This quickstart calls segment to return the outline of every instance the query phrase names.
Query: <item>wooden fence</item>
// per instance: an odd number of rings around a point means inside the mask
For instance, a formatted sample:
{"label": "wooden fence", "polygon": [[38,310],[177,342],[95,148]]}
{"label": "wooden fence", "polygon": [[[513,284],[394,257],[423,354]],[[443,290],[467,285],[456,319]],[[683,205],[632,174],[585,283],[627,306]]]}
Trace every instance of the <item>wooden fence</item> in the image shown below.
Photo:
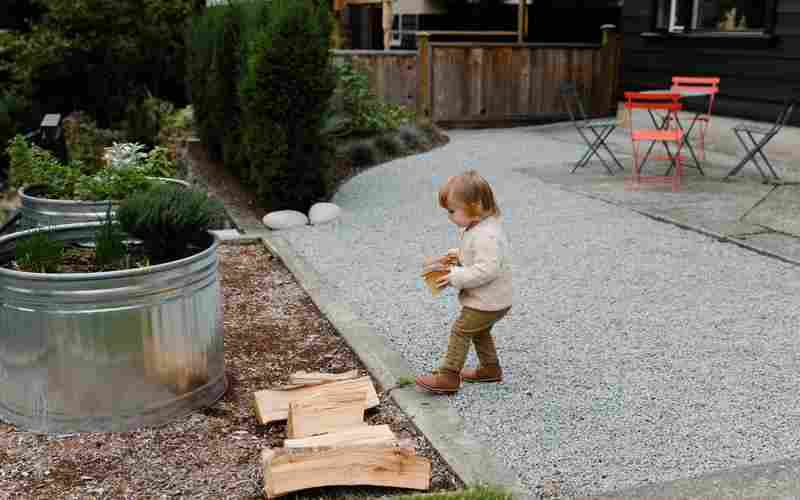
{"label": "wooden fence", "polygon": [[367,73],[369,77],[371,91],[386,102],[403,105],[415,110],[418,80],[417,67],[418,60],[416,51],[377,51],[355,50],[333,50],[335,61],[348,61],[355,67]]}
{"label": "wooden fence", "polygon": [[420,121],[430,120],[444,127],[495,126],[523,121],[551,121],[564,118],[566,113],[558,92],[560,81],[575,80],[582,91],[593,115],[606,116],[616,112],[617,102],[618,70],[621,52],[621,37],[617,34],[607,33],[606,44],[592,44],[449,43],[430,42],[425,34],[420,34],[417,52],[371,51],[336,51],[338,57],[350,57],[355,65],[368,71],[373,91],[387,101],[415,107]]}

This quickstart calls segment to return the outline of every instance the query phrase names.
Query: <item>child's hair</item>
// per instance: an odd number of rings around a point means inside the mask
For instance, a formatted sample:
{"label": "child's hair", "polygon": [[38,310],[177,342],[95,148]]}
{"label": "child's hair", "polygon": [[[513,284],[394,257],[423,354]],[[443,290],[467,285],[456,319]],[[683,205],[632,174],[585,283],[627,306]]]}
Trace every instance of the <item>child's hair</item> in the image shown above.
{"label": "child's hair", "polygon": [[439,204],[442,208],[449,209],[448,203],[454,201],[464,205],[466,214],[472,217],[500,216],[500,210],[495,201],[492,189],[487,181],[474,170],[470,170],[459,175],[450,177],[439,189]]}

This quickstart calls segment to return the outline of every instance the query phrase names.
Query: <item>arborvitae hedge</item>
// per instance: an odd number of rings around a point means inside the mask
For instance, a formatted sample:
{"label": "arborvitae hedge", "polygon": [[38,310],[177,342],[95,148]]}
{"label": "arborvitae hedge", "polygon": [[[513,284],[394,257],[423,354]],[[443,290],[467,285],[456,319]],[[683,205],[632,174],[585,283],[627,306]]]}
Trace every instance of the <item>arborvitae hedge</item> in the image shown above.
{"label": "arborvitae hedge", "polygon": [[266,24],[269,14],[269,3],[261,1],[242,1],[208,8],[203,15],[193,19],[190,35],[187,84],[194,110],[198,132],[213,159],[224,161],[226,167],[238,174],[246,176],[245,167],[247,162],[243,154],[241,139],[242,112],[240,103],[239,88],[254,39],[260,26]]}
{"label": "arborvitae hedge", "polygon": [[193,18],[189,38],[189,50],[187,58],[187,84],[193,108],[195,122],[199,136],[208,149],[209,153],[214,160],[222,160],[222,146],[224,130],[224,113],[225,99],[236,92],[229,90],[227,97],[222,90],[227,82],[233,79],[235,88],[238,75],[232,74],[234,68],[229,65],[225,67],[222,53],[225,46],[225,24],[236,24],[238,18],[231,7],[215,6],[207,9],[203,15]]}
{"label": "arborvitae hedge", "polygon": [[288,209],[307,211],[309,205],[325,196],[324,171],[329,166],[330,155],[324,138],[320,132],[324,115],[335,86],[335,78],[330,57],[330,32],[332,25],[327,2],[316,0],[271,0],[270,5],[270,21],[258,34],[241,89],[243,112],[243,138],[249,163],[250,178],[264,207],[269,210]]}

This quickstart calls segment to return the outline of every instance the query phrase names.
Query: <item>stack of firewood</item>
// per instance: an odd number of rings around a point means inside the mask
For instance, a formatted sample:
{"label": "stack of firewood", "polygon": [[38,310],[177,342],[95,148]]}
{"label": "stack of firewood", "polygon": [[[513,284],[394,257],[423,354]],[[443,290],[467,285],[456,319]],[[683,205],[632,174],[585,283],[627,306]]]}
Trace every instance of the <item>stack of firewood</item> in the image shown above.
{"label": "stack of firewood", "polygon": [[428,490],[430,483],[430,460],[416,455],[413,444],[400,442],[387,425],[368,425],[364,420],[364,410],[378,406],[379,399],[369,376],[359,377],[357,370],[336,374],[297,372],[291,376],[289,385],[256,392],[254,396],[258,422],[264,424],[287,419],[287,437],[282,448],[263,449],[262,456],[265,496],[273,498],[295,491],[323,486],[370,485]]}

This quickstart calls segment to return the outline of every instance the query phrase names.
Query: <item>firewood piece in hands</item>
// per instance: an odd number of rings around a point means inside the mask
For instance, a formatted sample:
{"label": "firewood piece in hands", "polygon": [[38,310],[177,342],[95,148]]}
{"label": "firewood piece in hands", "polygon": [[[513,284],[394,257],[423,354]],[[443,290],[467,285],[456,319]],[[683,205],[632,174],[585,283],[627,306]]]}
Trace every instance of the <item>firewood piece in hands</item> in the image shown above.
{"label": "firewood piece in hands", "polygon": [[[297,448],[295,449],[330,447],[365,446],[394,446],[398,444],[397,438],[386,423],[379,425],[366,425],[320,435],[310,437],[284,440],[284,448]],[[406,442],[406,446],[413,446],[413,444]]]}
{"label": "firewood piece in hands", "polygon": [[332,390],[317,394],[298,400],[289,402],[287,430],[287,437],[293,439],[313,436],[366,425],[364,421],[364,413],[367,403],[366,398],[367,392],[365,388],[344,386],[336,390]]}
{"label": "firewood piece in hands", "polygon": [[443,288],[439,288],[436,283],[440,278],[449,274],[449,271],[432,271],[423,275],[423,278],[426,284],[430,289],[433,296],[438,296],[442,292]]}
{"label": "firewood piece in hands", "polygon": [[261,456],[264,481],[264,491],[266,498],[271,499],[293,492],[315,487],[368,485],[426,490],[430,487],[431,464],[427,458],[416,455],[413,449],[394,447],[383,447],[365,446],[303,451],[298,453],[281,453],[271,449],[264,449]]}
{"label": "firewood piece in hands", "polygon": [[264,390],[253,393],[257,419],[260,424],[266,424],[270,422],[288,419],[289,403],[303,399],[332,390],[336,391],[342,388],[366,390],[366,408],[372,408],[379,405],[379,400],[373,384],[369,376],[359,378],[319,385],[303,387],[290,390]]}

